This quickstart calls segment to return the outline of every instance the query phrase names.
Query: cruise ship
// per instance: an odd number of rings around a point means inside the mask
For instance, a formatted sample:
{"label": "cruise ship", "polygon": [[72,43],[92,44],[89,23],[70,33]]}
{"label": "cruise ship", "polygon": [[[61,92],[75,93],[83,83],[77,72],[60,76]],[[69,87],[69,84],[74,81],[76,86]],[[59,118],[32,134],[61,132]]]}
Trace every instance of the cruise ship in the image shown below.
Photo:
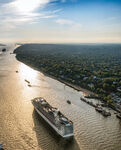
{"label": "cruise ship", "polygon": [[38,98],[36,98],[32,100],[32,103],[35,109],[40,116],[53,128],[56,132],[57,133],[63,138],[69,138],[74,136],[73,129],[73,122],[63,115],[57,108],[53,107],[44,99],[40,97]]}

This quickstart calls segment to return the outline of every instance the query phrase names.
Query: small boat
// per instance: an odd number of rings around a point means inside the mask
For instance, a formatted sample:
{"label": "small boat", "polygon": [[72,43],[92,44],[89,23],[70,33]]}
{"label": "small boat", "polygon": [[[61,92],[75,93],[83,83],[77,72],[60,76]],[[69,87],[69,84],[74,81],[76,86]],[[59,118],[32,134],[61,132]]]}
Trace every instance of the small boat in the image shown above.
{"label": "small boat", "polygon": [[5,52],[7,50],[4,48],[3,47],[2,52]]}
{"label": "small boat", "polygon": [[95,106],[95,110],[101,113],[103,110],[101,106],[97,106],[96,108]]}
{"label": "small boat", "polygon": [[115,116],[120,119],[121,119],[121,113],[119,113]]}
{"label": "small boat", "polygon": [[27,85],[30,87],[32,87],[32,85],[30,84]]}
{"label": "small boat", "polygon": [[111,113],[105,110],[103,110],[102,113],[102,115],[106,117],[111,116]]}
{"label": "small boat", "polygon": [[66,103],[71,104],[71,101],[69,100],[66,101],[68,102]]}
{"label": "small boat", "polygon": [[18,73],[18,71],[15,72]]}
{"label": "small boat", "polygon": [[29,81],[25,79],[25,83],[26,82],[30,84],[30,82]]}

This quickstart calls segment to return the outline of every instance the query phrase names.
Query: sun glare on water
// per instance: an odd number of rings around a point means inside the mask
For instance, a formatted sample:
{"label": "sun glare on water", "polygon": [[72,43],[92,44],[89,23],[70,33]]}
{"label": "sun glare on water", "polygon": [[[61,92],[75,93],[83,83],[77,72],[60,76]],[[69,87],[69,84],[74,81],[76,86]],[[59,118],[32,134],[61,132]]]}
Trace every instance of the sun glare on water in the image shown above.
{"label": "sun glare on water", "polygon": [[20,75],[23,80],[28,79],[26,80],[32,81],[36,80],[37,76],[37,72],[26,65],[22,63],[21,62],[19,69]]}

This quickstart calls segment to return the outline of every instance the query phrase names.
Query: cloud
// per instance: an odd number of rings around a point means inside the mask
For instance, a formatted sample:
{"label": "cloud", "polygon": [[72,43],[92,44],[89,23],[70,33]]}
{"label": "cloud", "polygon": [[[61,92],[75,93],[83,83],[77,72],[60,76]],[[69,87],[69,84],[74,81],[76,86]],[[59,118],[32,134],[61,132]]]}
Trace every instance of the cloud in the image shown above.
{"label": "cloud", "polygon": [[35,10],[40,7],[43,7],[47,4],[51,2],[51,0],[15,0],[13,1],[12,1],[4,5],[4,7],[9,8],[7,9],[12,9],[17,12],[20,13],[24,13],[24,14],[29,12],[33,12]]}
{"label": "cloud", "polygon": [[12,30],[20,25],[27,23],[37,23],[41,18],[45,18],[44,19],[56,17],[56,13],[60,11],[61,10],[56,10],[49,12],[44,12],[43,10],[47,5],[56,0],[10,0],[10,1],[5,3],[1,3],[0,8],[0,30],[4,30],[3,29],[7,31]]}
{"label": "cloud", "polygon": [[57,22],[55,23],[58,23],[62,25],[72,25],[74,23],[70,20],[63,19],[59,19],[55,21]]}
{"label": "cloud", "polygon": [[67,25],[77,27],[81,27],[81,24],[71,20],[65,19],[57,19],[56,22],[57,23],[61,25]]}

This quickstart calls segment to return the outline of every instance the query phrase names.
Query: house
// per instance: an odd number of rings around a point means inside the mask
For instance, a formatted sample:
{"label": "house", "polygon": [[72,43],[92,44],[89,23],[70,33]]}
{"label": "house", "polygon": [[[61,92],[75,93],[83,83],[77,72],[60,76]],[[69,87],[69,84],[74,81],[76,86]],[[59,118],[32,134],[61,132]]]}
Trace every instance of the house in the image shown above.
{"label": "house", "polygon": [[91,83],[87,85],[91,88],[94,88],[94,84],[92,83]]}
{"label": "house", "polygon": [[121,87],[118,87],[117,90],[119,92],[121,92]]}
{"label": "house", "polygon": [[84,81],[88,79],[88,77],[84,77],[83,79]]}

